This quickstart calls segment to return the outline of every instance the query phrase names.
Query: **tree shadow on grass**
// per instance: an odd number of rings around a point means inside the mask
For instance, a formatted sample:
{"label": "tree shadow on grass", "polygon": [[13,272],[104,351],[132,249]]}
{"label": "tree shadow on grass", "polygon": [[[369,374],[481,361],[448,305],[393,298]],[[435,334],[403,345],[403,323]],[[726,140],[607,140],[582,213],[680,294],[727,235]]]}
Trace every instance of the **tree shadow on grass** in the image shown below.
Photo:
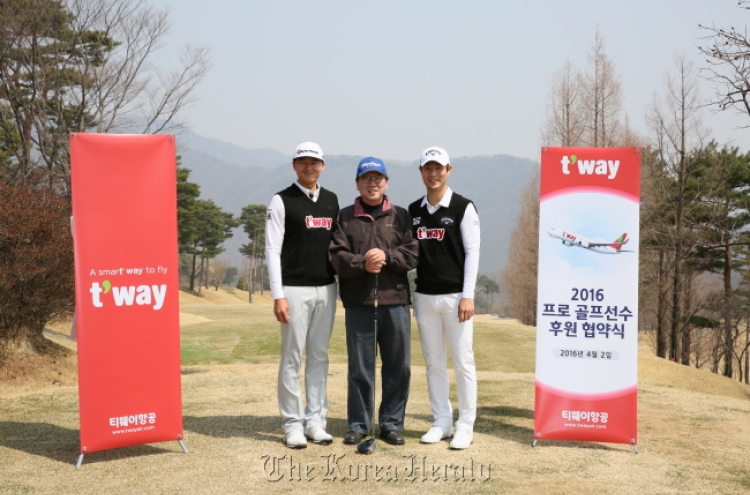
{"label": "tree shadow on grass", "polygon": [[[239,438],[246,438],[283,445],[284,436],[282,430],[280,416],[261,416],[244,415],[240,416],[184,416],[184,426],[187,431],[220,439]],[[328,417],[326,429],[333,437],[333,444],[344,447],[355,447],[343,444],[344,437],[348,430],[348,421],[343,418]],[[420,437],[424,432],[420,430],[405,429],[402,433],[407,443],[412,442],[418,442]],[[377,424],[374,432],[377,436],[380,431]]]}
{"label": "tree shadow on grass", "polygon": [[[507,406],[486,406],[478,408],[474,431],[480,433],[494,436],[504,440],[511,441],[531,447],[533,439],[533,426],[534,410]],[[594,442],[581,442],[550,440],[542,440],[537,445],[606,450],[619,450],[610,446]],[[431,415],[409,415],[412,417],[432,423],[433,419]],[[528,421],[520,421],[529,424],[529,426],[519,425],[519,419]]]}
{"label": "tree shadow on grass", "polygon": [[[75,465],[79,452],[79,431],[48,423],[0,422],[0,445],[4,447],[43,457],[66,464]],[[143,445],[93,452],[85,456],[84,464],[89,464],[133,457],[179,452],[179,445],[175,442],[176,451],[149,445]]]}
{"label": "tree shadow on grass", "polygon": [[[479,407],[477,411],[477,418],[474,427],[474,432],[495,436],[505,440],[512,441],[523,444],[530,445],[533,438],[533,429],[525,426],[520,426],[508,420],[512,418],[533,419],[533,411],[528,409],[524,409],[506,406],[495,406],[491,407]],[[433,415],[411,414],[407,416],[422,420],[428,423],[433,423]],[[454,417],[454,421],[458,418]]]}
{"label": "tree shadow on grass", "polygon": [[[534,411],[530,409],[519,408],[507,406],[489,406],[478,408],[478,417],[475,426],[475,430],[525,445],[531,446],[534,436],[533,425]],[[553,446],[573,448],[582,448],[602,450],[618,450],[604,444],[593,442],[583,442],[552,440],[540,440],[537,446]],[[531,427],[517,425],[518,418],[528,420]]]}

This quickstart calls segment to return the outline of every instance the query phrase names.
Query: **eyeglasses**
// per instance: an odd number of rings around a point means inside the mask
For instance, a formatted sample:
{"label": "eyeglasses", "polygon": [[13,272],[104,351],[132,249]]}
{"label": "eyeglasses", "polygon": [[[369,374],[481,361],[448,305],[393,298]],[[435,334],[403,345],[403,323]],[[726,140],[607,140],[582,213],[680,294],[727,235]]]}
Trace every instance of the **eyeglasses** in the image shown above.
{"label": "eyeglasses", "polygon": [[377,185],[381,184],[385,178],[385,177],[381,175],[382,176],[361,177],[357,180],[366,183],[373,183]]}

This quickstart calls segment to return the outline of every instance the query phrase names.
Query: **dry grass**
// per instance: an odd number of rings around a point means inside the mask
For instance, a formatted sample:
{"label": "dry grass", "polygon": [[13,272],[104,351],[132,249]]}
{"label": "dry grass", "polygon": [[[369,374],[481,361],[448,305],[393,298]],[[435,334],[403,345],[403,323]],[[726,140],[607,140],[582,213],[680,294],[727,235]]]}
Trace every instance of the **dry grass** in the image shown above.
{"label": "dry grass", "polygon": [[[0,494],[45,493],[177,494],[314,493],[429,493],[610,494],[633,493],[662,494],[711,494],[750,493],[750,470],[744,456],[750,436],[748,387],[731,380],[655,358],[645,347],[640,351],[639,455],[624,445],[544,441],[532,450],[534,330],[512,321],[477,317],[475,345],[479,370],[480,407],[473,447],[464,452],[449,451],[446,441],[434,446],[419,445],[418,438],[430,425],[430,412],[416,332],[412,391],[407,412],[406,446],[396,448],[379,441],[374,456],[359,456],[341,440],[346,428],[346,374],[341,311],[334,332],[329,388],[329,429],[336,438],[333,444],[292,451],[282,446],[275,388],[276,365],[273,352],[278,352],[278,329],[268,305],[205,304],[193,301],[182,307],[183,313],[207,320],[183,324],[183,343],[202,342],[208,353],[184,368],[183,385],[184,421],[189,455],[182,454],[176,443],[157,444],[90,454],[79,472],[73,468],[78,448],[77,390],[74,383],[52,385],[41,379],[37,388],[15,389],[7,384],[0,386]],[[335,459],[339,462],[335,481],[325,465]],[[411,472],[412,461],[428,469]]]}

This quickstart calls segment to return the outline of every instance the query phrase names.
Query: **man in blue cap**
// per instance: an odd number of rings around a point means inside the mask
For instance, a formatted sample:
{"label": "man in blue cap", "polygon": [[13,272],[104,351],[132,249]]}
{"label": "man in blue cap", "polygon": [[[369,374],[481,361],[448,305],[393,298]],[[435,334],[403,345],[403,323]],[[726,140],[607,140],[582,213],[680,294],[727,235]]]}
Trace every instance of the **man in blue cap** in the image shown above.
{"label": "man in blue cap", "polygon": [[[355,182],[360,195],[353,204],[340,211],[329,251],[331,262],[339,277],[341,299],[345,308],[345,319],[348,356],[348,430],[344,442],[348,444],[358,444],[369,430],[374,413],[373,388],[376,346],[379,346],[382,363],[382,395],[379,413],[380,438],[393,445],[404,445],[404,439],[400,432],[404,427],[405,410],[409,393],[411,324],[409,305],[411,301],[407,272],[416,267],[418,256],[418,243],[412,232],[412,219],[405,209],[391,204],[385,193],[388,187],[388,175],[383,160],[367,156],[359,162]],[[377,282],[378,311],[374,311]],[[377,338],[375,334],[374,315],[377,314]]]}

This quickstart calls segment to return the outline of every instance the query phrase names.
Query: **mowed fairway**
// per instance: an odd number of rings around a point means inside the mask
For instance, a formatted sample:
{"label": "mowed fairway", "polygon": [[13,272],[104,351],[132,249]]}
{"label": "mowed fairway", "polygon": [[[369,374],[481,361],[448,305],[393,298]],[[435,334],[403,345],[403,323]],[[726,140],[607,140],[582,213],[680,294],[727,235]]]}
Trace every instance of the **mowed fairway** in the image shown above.
{"label": "mowed fairway", "polygon": [[338,312],[332,340],[329,385],[329,430],[335,437],[334,444],[293,451],[283,446],[276,400],[276,364],[280,340],[269,297],[257,297],[253,306],[243,302],[246,294],[209,291],[200,299],[185,294],[181,297],[184,423],[188,455],[182,453],[176,442],[127,448],[87,455],[81,471],[74,470],[78,447],[77,391],[74,374],[60,370],[54,384],[48,376],[29,383],[0,383],[0,494],[145,494],[350,493],[388,494],[413,493],[626,494],[711,494],[750,493],[750,387],[701,370],[691,369],[653,357],[644,339],[639,360],[639,455],[627,445],[543,441],[531,449],[533,425],[534,328],[478,315],[475,325],[475,348],[479,374],[479,410],[474,445],[467,451],[449,451],[447,442],[429,446],[419,444],[419,436],[430,427],[431,417],[417,331],[413,328],[412,392],[408,405],[404,447],[394,447],[378,441],[375,455],[361,456],[341,441],[346,429],[346,357],[342,309]]}

